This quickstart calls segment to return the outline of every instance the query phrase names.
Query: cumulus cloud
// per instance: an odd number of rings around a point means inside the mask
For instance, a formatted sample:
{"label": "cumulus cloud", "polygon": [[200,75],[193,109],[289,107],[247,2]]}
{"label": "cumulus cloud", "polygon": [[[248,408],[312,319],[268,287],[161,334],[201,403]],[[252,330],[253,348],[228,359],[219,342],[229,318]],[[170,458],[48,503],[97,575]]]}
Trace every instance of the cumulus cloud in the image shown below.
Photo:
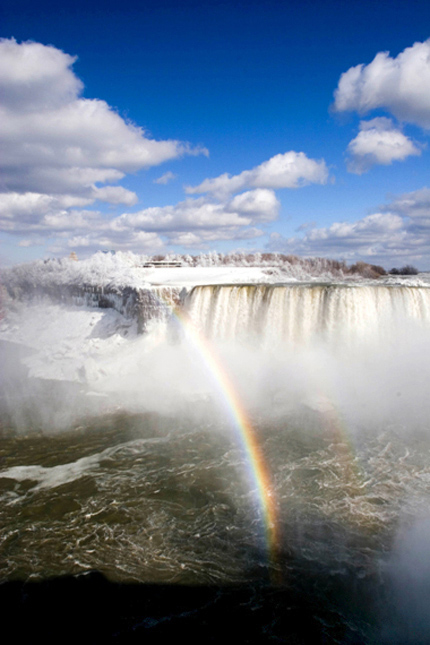
{"label": "cumulus cloud", "polygon": [[175,205],[148,208],[135,213],[126,213],[111,221],[110,228],[115,233],[120,232],[124,234],[128,231],[152,231],[165,236],[170,243],[186,246],[196,247],[200,244],[203,248],[210,241],[248,239],[262,235],[262,231],[252,225],[260,223],[265,223],[275,220],[278,215],[279,203],[273,191],[261,189],[251,190],[224,202],[219,202],[207,197],[189,198]]}
{"label": "cumulus cloud", "polygon": [[317,256],[337,258],[348,260],[363,259],[372,262],[378,261],[388,253],[392,255],[397,250],[404,248],[406,234],[402,218],[395,214],[383,213],[375,213],[355,222],[335,222],[331,226],[322,228],[312,228],[302,237],[285,238],[280,236],[273,238],[270,245],[273,250],[299,254],[305,256]]}
{"label": "cumulus cloud", "polygon": [[[140,127],[125,120],[103,100],[83,98],[83,84],[73,71],[76,58],[54,47],[32,42],[19,43],[14,39],[0,39],[0,141],[2,149],[0,160],[0,231],[17,236],[23,247],[52,240],[52,249],[60,252],[75,247],[89,251],[102,247],[160,252],[168,243],[200,248],[220,240],[244,240],[262,236],[264,227],[278,217],[280,205],[274,190],[282,188],[295,188],[313,183],[325,184],[329,176],[324,160],[309,159],[303,152],[292,151],[277,155],[254,168],[233,176],[226,174],[187,189],[188,194],[196,194],[175,205],[124,212],[118,216],[101,212],[101,201],[115,206],[133,207],[139,199],[136,194],[120,185],[126,174],[186,155],[208,154],[206,149],[175,140],[156,141]],[[153,181],[163,186],[177,177],[170,170]]]}
{"label": "cumulus cloud", "polygon": [[[54,47],[32,42],[19,43],[13,39],[0,39],[0,141],[2,148],[0,163],[0,231],[17,236],[23,246],[53,240],[51,248],[60,252],[74,247],[91,251],[101,247],[131,249],[159,252],[169,243],[198,248],[220,240],[251,240],[264,234],[262,228],[278,217],[280,205],[273,190],[280,188],[295,188],[312,183],[325,184],[329,176],[325,161],[310,159],[302,151],[279,154],[258,166],[234,176],[224,175],[188,189],[189,194],[206,195],[187,199],[175,205],[149,208],[116,216],[96,210],[96,203],[105,202],[113,206],[133,207],[139,201],[136,194],[119,184],[126,174],[186,155],[208,154],[206,149],[175,140],[155,141],[140,127],[125,120],[103,100],[83,98],[83,83],[73,72],[74,57]],[[170,170],[153,181],[163,186],[177,177]]]}
{"label": "cumulus cloud", "polygon": [[[95,182],[103,182],[120,179],[124,173],[156,165],[184,154],[198,154],[205,151],[198,148],[193,150],[188,144],[173,140],[157,141],[148,137],[142,128],[125,121],[103,100],[81,98],[82,84],[70,68],[76,59],[53,47],[30,42],[19,44],[14,40],[1,39],[0,44],[0,88],[2,93],[1,108],[0,135],[4,150],[2,157],[3,186],[15,190],[27,189],[26,181],[37,183],[41,172],[48,172],[50,180],[54,183],[57,172],[65,170],[75,173],[70,188],[76,192],[80,188],[83,193]],[[45,188],[42,175],[42,192]],[[56,193],[55,184],[51,190]]]}
{"label": "cumulus cloud", "polygon": [[95,199],[112,204],[123,204],[131,206],[137,203],[138,199],[135,193],[120,186],[104,186],[106,187],[99,188],[95,187],[92,193],[92,195]]}
{"label": "cumulus cloud", "polygon": [[351,141],[348,146],[348,151],[350,155],[347,166],[349,171],[353,173],[360,174],[368,171],[372,166],[377,164],[384,165],[389,165],[395,160],[403,160],[408,156],[421,154],[420,149],[407,137],[397,128],[393,124],[392,120],[384,117],[380,117],[367,121],[360,121],[360,131],[356,138]]}
{"label": "cumulus cloud", "polygon": [[413,231],[417,233],[423,230],[425,231],[430,230],[430,188],[422,188],[422,189],[408,193],[399,196],[384,208],[401,216],[407,219],[409,230]]}
{"label": "cumulus cloud", "polygon": [[[71,209],[89,206],[96,201],[133,206],[138,200],[136,193],[116,184],[129,172],[152,166],[189,154],[208,153],[204,148],[192,148],[189,144],[174,140],[158,141],[150,138],[143,129],[123,119],[103,100],[82,98],[83,84],[71,69],[76,58],[54,47],[32,42],[19,43],[13,39],[0,39],[0,142],[2,149],[0,160],[0,230],[15,233],[25,231],[49,231],[49,224],[57,231],[54,220],[76,222],[76,215]],[[87,222],[91,217],[85,212],[82,216]]]}
{"label": "cumulus cloud", "polygon": [[18,234],[45,230],[49,233],[49,223],[53,217],[70,218],[70,225],[74,227],[74,213],[73,209],[86,206],[92,201],[88,199],[69,195],[44,195],[29,192],[22,194],[13,192],[9,193],[0,193],[0,230]]}
{"label": "cumulus cloud", "polygon": [[64,253],[65,249],[73,249],[79,252],[79,250],[83,251],[85,255],[104,248],[115,250],[128,250],[151,254],[165,251],[165,244],[161,238],[156,233],[152,233],[141,231],[128,231],[126,235],[122,235],[118,232],[116,235],[109,231],[105,234],[101,231],[97,231],[92,230],[85,235],[77,235],[70,238],[61,239],[52,250],[57,253]]}
{"label": "cumulus cloud", "polygon": [[49,248],[50,252],[58,254],[68,254],[71,249],[75,250],[81,255],[87,255],[103,248],[115,250],[131,250],[136,252],[152,254],[166,251],[165,242],[157,232],[137,230],[130,228],[116,228],[112,226],[112,221],[105,218],[102,213],[95,211],[82,211],[72,211],[62,214],[46,215],[32,230],[33,234],[31,238],[24,238],[26,244],[39,243],[47,238],[52,240]]}
{"label": "cumulus cloud", "polygon": [[206,179],[199,185],[195,187],[186,187],[186,193],[191,194],[209,193],[223,199],[227,195],[235,193],[247,188],[277,189],[286,188],[297,188],[312,183],[325,184],[328,179],[328,170],[324,160],[317,161],[309,158],[302,152],[289,151],[283,154],[279,154],[250,170],[246,170],[239,174],[232,176],[226,173],[214,178]]}
{"label": "cumulus cloud", "polygon": [[240,241],[258,238],[265,234],[262,230],[253,227],[245,230],[233,230],[230,228],[221,228],[214,231],[185,232],[172,234],[169,238],[169,243],[191,249],[206,249],[210,248],[212,242],[241,240]]}
{"label": "cumulus cloud", "polygon": [[305,256],[318,256],[344,259],[348,261],[365,260],[369,262],[382,264],[387,268],[400,263],[423,263],[430,253],[430,188],[424,188],[417,191],[401,195],[388,204],[383,205],[378,212],[367,216],[355,222],[336,222],[327,227],[310,227],[303,236],[286,238],[278,234],[273,234],[269,244],[269,249],[289,253],[295,253]]}
{"label": "cumulus cloud", "polygon": [[100,212],[76,207],[85,207],[85,199],[66,196],[52,196],[29,193],[22,195],[17,193],[0,195],[0,228],[4,231],[25,236],[25,246],[31,245],[33,238],[38,244],[43,237],[53,237],[56,241],[53,249],[57,252],[63,252],[68,248],[79,248],[90,252],[101,247],[156,253],[165,250],[165,243],[194,248],[208,248],[209,242],[251,239],[265,234],[254,225],[271,222],[277,218],[280,205],[273,191],[266,189],[257,189],[240,194],[224,202],[220,202],[208,197],[189,198],[174,205],[147,208],[134,213],[127,213],[108,219]]}
{"label": "cumulus cloud", "polygon": [[177,175],[170,171],[168,171],[158,178],[153,180],[153,184],[154,183],[162,185],[165,185],[171,181],[175,179],[176,179]]}
{"label": "cumulus cloud", "polygon": [[2,103],[10,109],[28,112],[36,112],[49,108],[61,107],[73,101],[83,91],[83,84],[75,75],[71,68],[77,57],[73,57],[51,46],[47,46],[34,42],[26,42],[21,45],[17,43],[15,39],[0,39],[1,58],[0,69],[0,85],[3,91]]}
{"label": "cumulus cloud", "polygon": [[265,189],[260,189],[262,188],[243,192],[227,202],[225,207],[230,211],[235,211],[250,218],[255,222],[269,222],[273,221],[277,218],[280,204],[273,190]]}
{"label": "cumulus cloud", "polygon": [[392,113],[397,119],[418,125],[424,128],[430,128],[430,39],[424,42],[416,42],[412,47],[408,47],[395,58],[390,57],[389,52],[381,52],[377,54],[372,62],[367,65],[361,64],[351,68],[341,75],[335,94],[334,109],[339,112],[348,111],[356,111],[361,114],[365,114],[377,108],[382,108]]}
{"label": "cumulus cloud", "polygon": [[190,199],[173,206],[157,207],[152,207],[133,214],[124,214],[112,221],[112,228],[117,229],[137,229],[157,231],[168,231],[189,230],[203,228],[216,228],[220,226],[245,226],[251,223],[251,219],[243,217],[237,212],[228,210],[223,204],[210,202],[202,198],[197,200]]}

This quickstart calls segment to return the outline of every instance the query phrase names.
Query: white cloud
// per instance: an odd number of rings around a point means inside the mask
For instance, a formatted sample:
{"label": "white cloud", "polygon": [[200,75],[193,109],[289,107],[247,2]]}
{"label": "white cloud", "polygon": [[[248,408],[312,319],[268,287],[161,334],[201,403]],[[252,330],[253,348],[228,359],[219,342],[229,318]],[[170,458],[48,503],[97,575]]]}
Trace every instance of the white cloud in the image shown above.
{"label": "white cloud", "polygon": [[72,230],[75,225],[81,226],[83,217],[91,217],[91,211],[78,211],[74,209],[89,205],[92,200],[70,195],[42,195],[38,193],[27,193],[21,194],[15,193],[0,193],[0,230],[18,235],[23,234],[27,235],[32,233],[43,232],[49,235],[58,230],[57,222],[61,220],[64,226]]}
{"label": "white cloud", "polygon": [[29,193],[23,195],[15,194],[0,195],[0,228],[8,233],[24,235],[28,246],[36,239],[39,244],[42,237],[56,239],[55,252],[63,252],[67,249],[78,247],[90,252],[102,247],[156,253],[164,250],[165,243],[176,244],[193,248],[208,248],[209,242],[251,239],[265,234],[254,224],[272,222],[278,215],[279,203],[273,191],[265,189],[248,191],[222,203],[206,197],[189,198],[175,205],[152,207],[133,213],[125,213],[110,220],[97,211],[72,208],[85,205],[84,200],[67,196],[52,196]]}
{"label": "white cloud", "polygon": [[133,192],[126,189],[120,186],[108,186],[100,188],[94,188],[92,194],[97,200],[110,203],[111,204],[123,204],[131,206],[137,203],[138,199],[137,195]]}
{"label": "white cloud", "polygon": [[286,238],[278,234],[272,234],[269,248],[288,253],[295,253],[305,256],[318,256],[344,259],[348,261],[364,260],[373,263],[381,264],[387,268],[401,264],[414,263],[428,269],[428,258],[430,254],[430,188],[424,188],[417,191],[401,195],[388,204],[381,207],[380,211],[354,222],[336,222],[327,227],[318,228],[314,226],[306,231],[302,237]]}
{"label": "white cloud", "polygon": [[278,154],[251,170],[246,170],[239,174],[232,176],[226,173],[214,178],[206,179],[199,185],[195,187],[186,187],[186,192],[190,194],[210,193],[222,199],[229,195],[247,188],[265,188],[269,189],[296,188],[312,183],[326,184],[328,177],[328,170],[324,160],[317,161],[309,158],[302,152],[289,151],[283,154]]}
{"label": "white cloud", "polygon": [[243,215],[250,217],[253,221],[264,222],[270,222],[277,218],[280,205],[273,190],[265,189],[257,189],[248,191],[235,196],[231,201],[227,202],[226,207],[229,211],[237,212]]}
{"label": "white cloud", "polygon": [[120,178],[122,173],[156,165],[184,154],[199,154],[207,151],[191,148],[188,144],[173,140],[159,141],[148,138],[142,128],[125,121],[103,100],[81,98],[82,83],[73,74],[71,67],[75,59],[57,49],[36,43],[18,43],[14,40],[1,39],[0,44],[0,88],[2,92],[0,134],[4,150],[2,165],[6,175],[4,182],[13,189],[17,189],[16,184],[25,180],[20,171],[17,178],[15,170],[25,168],[29,178],[38,179],[38,168],[49,169],[51,181],[55,178],[55,171],[62,169],[72,170],[79,173],[81,187],[85,189],[95,181],[105,182],[111,179],[114,171],[114,179]]}
{"label": "white cloud", "polygon": [[430,39],[424,42],[416,42],[412,47],[408,47],[395,58],[390,57],[389,52],[381,52],[377,54],[372,62],[367,65],[361,64],[351,68],[341,75],[335,94],[334,109],[339,112],[346,111],[356,111],[361,114],[365,114],[377,108],[383,108],[387,110],[400,120],[416,124],[424,128],[430,128]]}
{"label": "white cloud", "polygon": [[38,238],[34,238],[30,239],[22,239],[18,244],[19,247],[27,248],[32,246],[43,245],[43,240],[37,239]]}
{"label": "white cloud", "polygon": [[[203,196],[197,199],[189,198],[173,206],[153,207],[131,214],[124,214],[112,221],[111,225],[114,230],[124,230],[128,229],[163,232],[173,235],[182,231],[193,232],[204,229],[212,231],[213,239],[226,239],[226,230],[230,229],[234,239],[239,228],[243,229],[255,223],[273,221],[278,215],[279,203],[273,191],[259,189],[243,193],[224,203],[215,201]],[[223,229],[223,237],[216,237],[217,232]],[[247,235],[244,229],[242,235]]]}
{"label": "white cloud", "polygon": [[76,249],[78,248],[91,246],[90,245],[90,237],[88,236],[75,236],[71,238],[67,241],[67,243],[68,247]]}
{"label": "white cloud", "polygon": [[37,221],[40,217],[51,212],[56,212],[75,207],[82,207],[90,204],[92,200],[84,198],[66,195],[49,195],[29,192],[21,194],[14,192],[8,193],[0,193],[0,219],[32,221]]}
{"label": "white cloud", "polygon": [[82,98],[83,85],[73,72],[72,65],[77,59],[53,47],[31,42],[19,44],[13,39],[0,39],[0,141],[2,148],[0,163],[0,230],[23,236],[22,245],[41,244],[45,238],[56,238],[58,248],[74,245],[92,250],[104,245],[120,248],[141,248],[159,250],[164,248],[164,243],[156,232],[135,231],[129,227],[122,231],[115,227],[97,211],[82,210],[97,201],[133,206],[137,201],[136,194],[117,184],[127,172],[149,167],[186,154],[207,154],[206,150],[178,141],[157,141],[152,139],[139,127],[123,120],[105,101]]}
{"label": "white cloud", "polygon": [[422,189],[401,195],[383,209],[396,213],[404,218],[408,231],[415,236],[417,243],[421,244],[423,240],[430,236],[430,188],[422,188]]}
{"label": "white cloud", "polygon": [[415,221],[417,221],[423,218],[425,219],[430,218],[430,188],[423,188],[418,190],[398,196],[394,201],[389,204],[386,208],[410,218]]}
{"label": "white cloud", "polygon": [[214,231],[182,232],[173,234],[169,236],[169,243],[187,248],[199,250],[210,248],[212,242],[255,239],[264,235],[263,231],[254,227],[243,230],[234,230],[230,228],[225,229],[221,228]]}
{"label": "white cloud", "polygon": [[110,231],[105,232],[92,230],[85,235],[76,235],[71,238],[69,237],[60,238],[56,245],[51,247],[52,252],[59,253],[67,253],[71,250],[81,251],[81,255],[87,255],[103,248],[115,250],[130,250],[141,253],[155,254],[166,250],[164,241],[155,233],[138,232],[128,231],[126,235],[114,234]]}
{"label": "white cloud", "polygon": [[241,216],[240,212],[230,211],[222,204],[208,201],[204,197],[196,200],[189,199],[174,206],[152,207],[133,214],[124,214],[112,221],[112,227],[116,229],[139,229],[149,231],[167,231],[192,230],[202,228],[216,228],[222,226],[245,226],[251,223],[251,218]]}
{"label": "white cloud", "polygon": [[137,201],[137,194],[118,185],[104,185],[119,182],[127,172],[149,167],[186,154],[207,154],[207,150],[174,140],[156,141],[148,136],[143,129],[123,119],[103,100],[81,98],[83,85],[73,72],[72,66],[76,59],[54,47],[32,42],[18,43],[13,39],[0,39],[0,143],[2,150],[0,161],[0,230],[13,233],[43,231],[48,235],[58,230],[59,221],[64,229],[75,225],[81,227],[93,217],[84,212],[79,223],[73,208],[86,207],[97,201],[133,206]]}
{"label": "white cloud", "polygon": [[395,249],[403,251],[405,247],[405,240],[407,236],[402,218],[397,215],[388,213],[375,213],[355,222],[336,222],[325,228],[312,228],[302,237],[294,237],[287,239],[279,236],[273,239],[271,245],[271,249],[308,256],[318,256],[343,259],[351,261],[361,259],[374,263],[395,253]]}
{"label": "white cloud", "polygon": [[170,171],[168,171],[158,178],[153,180],[153,184],[154,183],[162,185],[165,185],[171,181],[175,179],[178,176]]}
{"label": "white cloud", "polygon": [[[102,247],[160,251],[166,243],[181,244],[197,248],[219,240],[244,240],[264,235],[259,226],[276,220],[280,205],[273,190],[279,188],[294,188],[311,183],[326,183],[328,171],[324,161],[309,159],[304,153],[292,151],[277,155],[253,169],[232,177],[225,175],[205,182],[209,187],[189,188],[190,193],[208,192],[207,196],[187,199],[175,205],[146,209],[117,216],[107,216],[92,208],[95,202],[106,202],[112,205],[124,204],[129,208],[137,203],[137,194],[119,185],[126,173],[153,166],[186,154],[207,154],[207,150],[174,140],[155,141],[139,126],[126,121],[103,100],[82,98],[83,84],[73,71],[75,58],[54,47],[31,42],[19,44],[13,39],[0,39],[0,143],[2,147],[0,162],[0,230],[19,236],[24,246],[51,240],[54,248],[62,250],[75,246],[90,251]],[[154,181],[164,185],[177,177],[170,170]]]}
{"label": "white cloud", "polygon": [[413,142],[394,126],[392,120],[384,117],[380,117],[367,121],[360,121],[360,131],[356,138],[351,141],[348,146],[348,151],[350,155],[348,162],[348,170],[359,175],[367,171],[375,164],[386,165],[390,164],[395,160],[403,160],[408,156],[421,154],[420,149],[415,146]]}
{"label": "white cloud", "polygon": [[175,205],[160,207],[151,207],[135,213],[126,213],[110,222],[110,228],[114,234],[126,236],[127,232],[146,231],[165,236],[169,243],[191,248],[208,248],[209,242],[251,239],[262,236],[264,232],[252,225],[272,221],[277,218],[280,205],[273,191],[266,189],[257,189],[252,191],[248,191],[224,202],[215,201],[209,197],[189,198]]}
{"label": "white cloud", "polygon": [[2,103],[9,108],[20,111],[33,112],[62,106],[72,101],[79,95],[83,88],[82,82],[74,75],[71,68],[77,57],[70,56],[52,46],[47,46],[34,42],[27,42],[21,45],[13,39],[0,39],[1,58],[0,69],[0,86],[3,90]]}

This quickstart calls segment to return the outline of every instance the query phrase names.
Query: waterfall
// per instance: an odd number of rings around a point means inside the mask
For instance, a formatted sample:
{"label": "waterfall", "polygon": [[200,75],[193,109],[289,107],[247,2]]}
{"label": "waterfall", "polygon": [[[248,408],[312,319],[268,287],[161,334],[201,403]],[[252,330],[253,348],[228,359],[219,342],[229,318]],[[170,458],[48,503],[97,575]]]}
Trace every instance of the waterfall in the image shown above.
{"label": "waterfall", "polygon": [[305,345],[320,339],[332,344],[340,345],[391,340],[407,326],[430,326],[430,288],[425,287],[318,284],[319,285],[302,284],[298,285],[231,285],[194,287],[186,299],[184,304],[195,325],[208,337],[219,341],[244,340],[254,342],[262,346],[281,342],[293,345]]}

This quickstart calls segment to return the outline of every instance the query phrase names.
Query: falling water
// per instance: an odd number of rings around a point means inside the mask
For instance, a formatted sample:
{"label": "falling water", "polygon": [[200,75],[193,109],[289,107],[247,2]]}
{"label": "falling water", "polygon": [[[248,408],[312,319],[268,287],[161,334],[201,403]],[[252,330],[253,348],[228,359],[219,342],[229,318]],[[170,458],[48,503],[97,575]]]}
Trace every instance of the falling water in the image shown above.
{"label": "falling water", "polygon": [[319,338],[332,345],[339,344],[346,346],[369,341],[378,343],[394,336],[405,322],[413,321],[425,326],[430,326],[430,288],[415,287],[383,286],[313,285],[264,285],[199,286],[194,288],[187,299],[186,305],[196,325],[209,337],[223,341],[240,339],[255,340],[261,346],[282,342],[303,344]]}

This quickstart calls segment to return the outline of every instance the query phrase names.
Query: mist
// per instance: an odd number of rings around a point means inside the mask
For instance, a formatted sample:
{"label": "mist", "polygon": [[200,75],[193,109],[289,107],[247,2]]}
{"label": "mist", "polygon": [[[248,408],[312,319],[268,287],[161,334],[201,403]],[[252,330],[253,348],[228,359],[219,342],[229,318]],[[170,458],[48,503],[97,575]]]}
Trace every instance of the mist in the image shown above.
{"label": "mist", "polygon": [[[210,287],[203,287],[188,300],[189,320],[185,325],[176,317],[151,320],[144,335],[137,334],[136,324],[113,311],[21,304],[6,328],[10,338],[18,338],[19,343],[5,339],[2,344],[2,373],[3,407],[15,426],[26,427],[28,414],[38,421],[39,429],[67,428],[81,417],[103,409],[146,410],[176,416],[198,407],[203,414],[206,405],[209,418],[215,409],[221,411],[228,395],[198,341],[203,337],[208,349],[224,368],[248,414],[271,418],[296,414],[305,409],[320,415],[336,412],[354,434],[365,428],[395,425],[396,431],[408,434],[425,431],[430,408],[426,390],[430,369],[427,358],[430,345],[428,330],[430,314],[406,316],[404,309],[392,305],[376,320],[372,290],[360,288],[339,290],[338,299],[347,296],[346,306],[356,310],[355,317],[346,317],[342,309],[331,311],[326,302],[302,301],[289,328],[281,327],[272,312],[283,303],[266,303],[264,293],[257,312],[253,301],[227,287],[223,288],[229,301],[211,302],[212,311],[202,306],[196,298],[207,299]],[[321,297],[321,288],[308,287],[306,297]],[[351,291],[358,293],[361,312],[351,300]],[[303,289],[291,287],[287,291],[303,296]],[[264,306],[266,318],[261,320]]]}

